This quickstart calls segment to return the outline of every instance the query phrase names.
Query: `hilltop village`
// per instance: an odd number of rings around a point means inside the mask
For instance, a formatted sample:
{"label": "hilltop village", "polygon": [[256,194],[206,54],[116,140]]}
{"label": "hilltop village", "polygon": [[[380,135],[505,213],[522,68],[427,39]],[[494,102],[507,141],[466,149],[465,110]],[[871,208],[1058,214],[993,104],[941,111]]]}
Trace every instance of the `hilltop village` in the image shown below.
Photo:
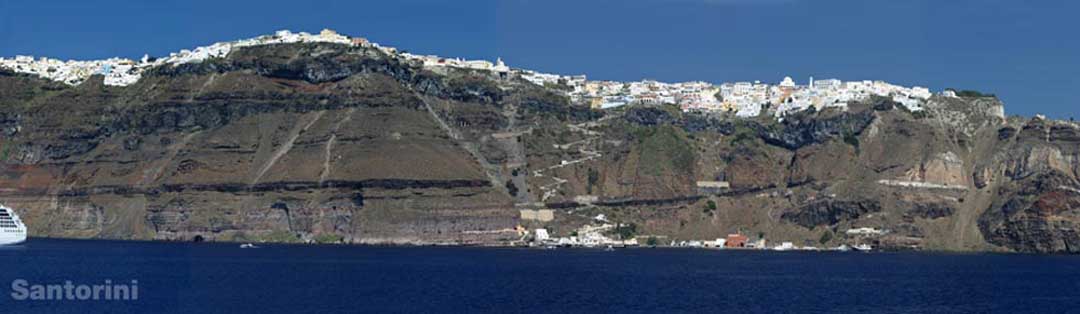
{"label": "hilltop village", "polygon": [[[12,58],[0,58],[0,67],[16,72],[37,76],[71,85],[78,85],[93,75],[104,75],[104,85],[125,86],[138,82],[144,72],[153,67],[201,62],[208,59],[226,57],[232,49],[250,46],[293,43],[332,43],[375,48],[418,64],[428,69],[453,68],[487,71],[521,78],[529,82],[564,92],[576,103],[585,104],[597,109],[606,109],[635,104],[676,104],[685,111],[730,112],[740,117],[753,117],[766,114],[781,118],[788,113],[813,107],[819,109],[831,107],[846,108],[848,103],[875,95],[890,98],[912,111],[922,111],[922,103],[933,95],[928,88],[921,87],[903,87],[880,81],[843,81],[836,79],[815,80],[811,77],[806,85],[798,85],[788,76],[775,85],[758,81],[715,84],[704,82],[667,83],[649,80],[635,82],[591,81],[584,75],[558,75],[508,67],[500,58],[495,62],[412,54],[371,42],[362,37],[348,37],[327,28],[316,34],[283,30],[268,35],[182,50],[163,57],[144,56],[139,60],[119,58],[85,61],[51,59],[46,57],[16,56]],[[956,97],[950,89],[940,93],[947,97]]]}
{"label": "hilltop village", "polygon": [[31,56],[17,56],[13,58],[0,58],[0,68],[6,68],[16,72],[34,75],[71,85],[78,85],[93,75],[104,75],[104,85],[115,86],[126,86],[136,83],[146,70],[163,65],[176,65],[201,62],[208,59],[225,57],[233,49],[250,46],[290,43],[319,42],[359,45],[369,45],[364,38],[351,38],[338,34],[331,30],[324,30],[316,35],[305,33],[293,33],[287,30],[281,30],[272,35],[267,35],[237,41],[217,43],[207,46],[181,50],[164,57],[156,58],[145,55],[138,61],[121,58],[112,58],[103,60],[81,61],[72,60],[64,61],[43,57],[36,59]]}
{"label": "hilltop village", "polygon": [[[727,83],[716,85],[705,82],[665,83],[649,80],[637,82],[587,81],[577,78],[559,79],[569,83],[574,90],[568,94],[578,101],[587,102],[593,107],[605,109],[631,104],[677,104],[683,111],[714,111],[731,112],[740,117],[756,117],[764,113],[781,117],[786,114],[814,107],[819,109],[831,107],[847,108],[848,103],[864,99],[873,95],[891,98],[913,112],[922,110],[921,104],[932,96],[929,89],[921,87],[908,88],[879,81],[842,81],[837,79],[815,80],[811,77],[807,85],[797,85],[791,77],[786,77],[778,84],[774,85],[758,81]],[[942,95],[955,97],[955,92],[945,91]],[[768,112],[762,111],[771,108]]]}
{"label": "hilltop village", "polygon": [[411,53],[328,30],[296,33],[286,31],[139,58],[70,61],[24,56],[1,59],[0,163],[8,173],[0,177],[0,198],[26,210],[33,236],[166,240],[435,245],[512,245],[542,247],[611,247],[644,246],[772,250],[833,250],[902,249],[1078,253],[1077,220],[1080,126],[1072,122],[1007,116],[1001,100],[976,91],[936,91],[875,81],[800,78],[729,83],[591,80],[583,75],[550,74],[510,66],[499,58],[472,60]]}

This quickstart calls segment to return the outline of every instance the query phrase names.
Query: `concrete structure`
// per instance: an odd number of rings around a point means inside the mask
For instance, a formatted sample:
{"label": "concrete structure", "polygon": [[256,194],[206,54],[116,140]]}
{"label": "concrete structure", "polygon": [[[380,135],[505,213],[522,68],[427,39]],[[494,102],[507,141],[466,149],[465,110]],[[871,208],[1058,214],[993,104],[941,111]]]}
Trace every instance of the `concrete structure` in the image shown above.
{"label": "concrete structure", "polygon": [[696,185],[700,193],[711,194],[721,193],[725,191],[730,189],[730,183],[726,181],[697,181]]}
{"label": "concrete structure", "polygon": [[748,248],[763,249],[767,248],[767,243],[766,239],[759,239],[756,241],[751,243],[747,243],[746,246]]}
{"label": "concrete structure", "polygon": [[774,246],[774,250],[779,251],[787,251],[796,249],[792,242],[782,242],[781,244],[775,247]]}
{"label": "concrete structure", "polygon": [[879,230],[874,228],[865,227],[860,228],[856,228],[847,230],[844,232],[849,235],[860,236],[874,236],[881,235],[887,233],[883,230]]}
{"label": "concrete structure", "polygon": [[549,234],[547,230],[545,229],[536,229],[534,230],[535,236],[535,241],[540,242],[545,242],[551,239]]}
{"label": "concrete structure", "polygon": [[548,222],[554,219],[554,210],[520,210],[519,212],[521,220],[529,221],[533,221]]}

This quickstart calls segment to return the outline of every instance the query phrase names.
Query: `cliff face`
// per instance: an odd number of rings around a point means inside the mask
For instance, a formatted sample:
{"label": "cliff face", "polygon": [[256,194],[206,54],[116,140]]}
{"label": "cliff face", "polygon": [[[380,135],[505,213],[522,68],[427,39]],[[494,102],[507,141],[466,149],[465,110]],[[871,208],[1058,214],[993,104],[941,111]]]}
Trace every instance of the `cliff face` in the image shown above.
{"label": "cliff face", "polygon": [[[496,241],[505,234],[480,232],[514,227],[517,214],[499,178],[501,169],[477,159],[480,144],[470,132],[494,132],[508,127],[506,113],[520,102],[537,100],[523,93],[520,99],[500,100],[504,93],[487,78],[442,76],[422,72],[374,50],[332,45],[279,45],[240,50],[224,60],[160,69],[133,86],[118,88],[102,86],[99,79],[73,88],[60,87],[32,78],[4,75],[0,80],[6,102],[3,112],[3,202],[24,209],[34,235],[119,238],[257,240],[341,239],[354,242],[467,243]],[[467,79],[485,83],[467,85]],[[455,130],[467,124],[469,131]]]}
{"label": "cliff face", "polygon": [[991,162],[980,168],[976,174],[985,185],[997,187],[993,205],[979,218],[980,227],[990,242],[1024,252],[1080,252],[1080,227],[1078,217],[1080,206],[1080,191],[1077,178],[1080,168],[1080,129],[1073,125],[1038,119],[1029,122],[1018,128],[1003,128],[999,133],[1000,149],[994,154]]}
{"label": "cliff face", "polygon": [[[668,107],[638,107],[600,112],[569,104],[565,97],[515,78],[479,71],[449,70],[436,74],[376,50],[329,44],[291,44],[250,47],[234,51],[226,58],[153,70],[136,84],[125,87],[103,86],[100,76],[74,88],[0,71],[0,202],[19,209],[36,236],[142,239],[269,241],[341,241],[355,243],[421,243],[500,244],[520,238],[514,226],[548,227],[562,235],[597,213],[637,226],[638,234],[703,240],[738,231],[782,241],[820,245],[865,242],[896,248],[1070,252],[1080,250],[1076,211],[1080,202],[1080,128],[1073,124],[1040,119],[1006,121],[999,101],[980,98],[932,98],[925,112],[911,113],[885,99],[873,99],[844,111],[801,112],[781,121],[683,113]],[[518,209],[557,208],[555,222],[520,221]],[[860,239],[843,235],[845,229],[864,226],[890,230],[886,235]],[[727,181],[729,188],[698,187],[700,181]]]}

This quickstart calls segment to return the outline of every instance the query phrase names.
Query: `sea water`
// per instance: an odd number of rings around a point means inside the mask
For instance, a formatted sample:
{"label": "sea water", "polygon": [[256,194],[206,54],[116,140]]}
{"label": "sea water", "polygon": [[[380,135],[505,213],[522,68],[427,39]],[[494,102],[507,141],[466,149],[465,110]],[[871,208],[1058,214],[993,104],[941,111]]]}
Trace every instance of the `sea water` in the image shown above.
{"label": "sea water", "polygon": [[[32,239],[21,246],[0,248],[0,313],[290,313],[545,312],[566,313],[589,312],[709,313],[724,312],[916,313],[935,312],[1067,312],[1080,310],[1080,256],[999,254],[726,251],[695,249],[623,249],[619,250],[438,247],[395,247],[264,245],[254,249],[241,249],[238,244]],[[45,285],[100,285],[107,281],[117,286],[137,281],[138,298],[122,300],[22,299],[12,282]]]}

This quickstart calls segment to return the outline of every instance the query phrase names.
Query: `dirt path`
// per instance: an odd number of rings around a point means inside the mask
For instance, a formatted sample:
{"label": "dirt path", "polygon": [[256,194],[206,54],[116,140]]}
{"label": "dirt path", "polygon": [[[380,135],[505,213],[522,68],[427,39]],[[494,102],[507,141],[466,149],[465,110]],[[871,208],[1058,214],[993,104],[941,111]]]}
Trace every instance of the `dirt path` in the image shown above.
{"label": "dirt path", "polygon": [[332,153],[333,146],[335,143],[338,130],[346,123],[351,120],[351,116],[355,113],[356,108],[349,108],[346,112],[343,118],[337,123],[331,131],[331,134],[325,146],[325,157],[322,170],[319,177],[319,185],[321,186],[325,181],[331,172],[331,162],[333,158]]}
{"label": "dirt path", "polygon": [[193,138],[201,132],[197,131],[186,135],[179,141],[171,145],[168,149],[166,156],[152,163],[150,168],[145,171],[137,186],[142,187],[146,187],[158,180],[184,147],[186,147]]}
{"label": "dirt path", "polygon": [[475,144],[464,140],[462,135],[447,124],[444,120],[423,96],[414,91],[414,95],[418,98],[432,117],[444,131],[473,157],[479,164],[493,187],[508,193],[501,180],[499,179],[497,170],[479,151]]}
{"label": "dirt path", "polygon": [[195,97],[198,95],[202,95],[207,87],[212,84],[215,80],[218,74],[219,73],[212,73],[208,79],[202,84],[196,92],[189,94],[188,102],[193,102]]}
{"label": "dirt path", "polygon": [[[589,129],[598,125],[613,116],[609,116],[598,120],[579,124],[571,124],[567,125],[570,130],[583,133],[587,136],[585,139],[573,142],[561,144],[555,144],[558,149],[568,149],[573,146],[579,146],[578,150],[584,157],[578,159],[567,161],[563,161],[556,165],[553,165],[533,172],[533,177],[545,177],[544,172],[589,161],[603,156],[597,151],[588,149],[597,139],[601,138],[602,133],[595,131]],[[553,176],[551,177],[555,182],[540,187],[542,192],[541,201],[546,201],[557,193],[559,188],[569,180]]]}
{"label": "dirt path", "polygon": [[[293,127],[286,142],[273,153],[269,159],[259,170],[249,184],[253,185],[257,184],[262,177],[275,165],[278,160],[290,151],[297,139],[301,135],[323,116],[326,111],[317,111],[312,118],[300,127]],[[298,126],[299,126],[302,121],[298,121]]]}

